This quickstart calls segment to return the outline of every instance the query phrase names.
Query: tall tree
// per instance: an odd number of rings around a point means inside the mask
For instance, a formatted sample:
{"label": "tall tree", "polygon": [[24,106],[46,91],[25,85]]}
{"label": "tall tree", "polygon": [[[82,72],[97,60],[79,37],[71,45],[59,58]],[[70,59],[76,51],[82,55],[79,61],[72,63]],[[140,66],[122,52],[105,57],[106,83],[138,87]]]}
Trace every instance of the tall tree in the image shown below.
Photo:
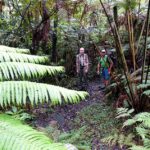
{"label": "tall tree", "polygon": [[55,13],[53,25],[52,40],[52,56],[51,54],[52,58],[52,60],[51,58],[52,62],[55,62],[56,64],[57,60],[57,53],[58,55],[57,46],[57,35],[58,21],[58,13],[59,9],[58,4],[59,6],[58,0],[56,0],[55,5]]}

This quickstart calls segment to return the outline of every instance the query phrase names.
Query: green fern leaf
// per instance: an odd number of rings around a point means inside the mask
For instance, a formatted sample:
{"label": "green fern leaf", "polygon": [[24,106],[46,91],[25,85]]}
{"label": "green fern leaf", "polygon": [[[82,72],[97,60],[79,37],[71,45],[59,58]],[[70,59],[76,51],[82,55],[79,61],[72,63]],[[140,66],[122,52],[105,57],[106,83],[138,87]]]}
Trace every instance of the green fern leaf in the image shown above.
{"label": "green fern leaf", "polygon": [[[148,149],[150,149],[150,136],[149,134],[149,138],[145,138],[144,141],[144,147]],[[150,134],[150,129],[149,132]]]}
{"label": "green fern leaf", "polygon": [[116,134],[107,137],[103,139],[102,138],[102,142],[107,143],[112,146],[117,144],[121,147],[125,145],[128,146],[132,146],[133,145],[133,141],[132,143],[134,135],[133,134],[125,135],[121,133],[114,133]]}
{"label": "green fern leaf", "polygon": [[132,125],[136,123],[136,120],[132,119],[130,119],[126,120],[123,124],[123,127]]}
{"label": "green fern leaf", "polygon": [[44,56],[40,56],[32,55],[25,54],[11,53],[0,52],[0,62],[21,62],[36,63],[43,64],[48,62],[49,61],[48,57]]}
{"label": "green fern leaf", "polygon": [[150,113],[146,112],[142,112],[144,113],[140,113],[136,115],[135,115],[133,119],[134,119],[138,122],[141,122],[143,126],[150,128]]}
{"label": "green fern leaf", "polygon": [[0,149],[3,150],[67,150],[67,149],[64,144],[57,143],[53,143],[53,141],[51,140],[42,133],[37,131],[26,125],[22,125],[21,121],[15,119],[9,116],[0,114]]}
{"label": "green fern leaf", "polygon": [[134,109],[127,110],[129,109],[127,108],[117,108],[117,114],[116,118],[122,118],[127,117],[131,117],[131,115],[134,111]]}
{"label": "green fern leaf", "polygon": [[3,62],[5,63],[0,63],[0,71],[2,74],[2,76],[0,76],[0,80],[2,81],[13,80],[19,80],[32,79],[39,78],[43,77],[47,75],[53,75],[59,72],[64,72],[64,68],[60,66],[49,66],[34,64],[29,63],[13,62]]}
{"label": "green fern leaf", "polygon": [[143,146],[137,146],[135,145],[130,148],[128,149],[133,150],[150,150],[150,149],[148,149]]}
{"label": "green fern leaf", "polygon": [[150,131],[150,130],[147,129],[142,127],[136,127],[136,129],[137,133],[142,137],[143,141],[149,133]]}
{"label": "green fern leaf", "polygon": [[19,53],[30,54],[30,53],[29,49],[25,49],[19,48],[10,47],[2,45],[0,45],[0,52],[6,52]]}
{"label": "green fern leaf", "polygon": [[[8,81],[4,82],[1,82],[0,85],[0,103],[2,107],[5,107],[11,104],[15,105],[16,103],[17,105],[24,104],[24,106],[27,102],[28,99],[32,105],[45,102],[49,102],[50,101],[52,105],[60,104],[65,103],[75,103],[79,102],[79,100],[85,99],[85,98],[88,94],[87,92],[71,90],[57,86],[39,83],[24,81]],[[20,93],[19,97],[18,94],[18,93]]]}
{"label": "green fern leaf", "polygon": [[137,89],[144,89],[142,90],[150,88],[150,83],[146,83],[148,84],[141,84],[137,86]]}
{"label": "green fern leaf", "polygon": [[143,92],[143,95],[145,95],[149,97],[150,97],[150,90],[147,90]]}

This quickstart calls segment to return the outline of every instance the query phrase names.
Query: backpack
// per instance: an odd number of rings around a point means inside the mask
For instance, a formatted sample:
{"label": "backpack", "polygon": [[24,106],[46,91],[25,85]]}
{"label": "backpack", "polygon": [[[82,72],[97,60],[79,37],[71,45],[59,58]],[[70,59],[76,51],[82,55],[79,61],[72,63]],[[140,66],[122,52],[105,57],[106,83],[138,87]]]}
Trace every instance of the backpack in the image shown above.
{"label": "backpack", "polygon": [[98,60],[102,68],[109,68],[110,64],[110,63],[109,59],[107,55],[105,55],[104,58],[100,57],[98,57]]}

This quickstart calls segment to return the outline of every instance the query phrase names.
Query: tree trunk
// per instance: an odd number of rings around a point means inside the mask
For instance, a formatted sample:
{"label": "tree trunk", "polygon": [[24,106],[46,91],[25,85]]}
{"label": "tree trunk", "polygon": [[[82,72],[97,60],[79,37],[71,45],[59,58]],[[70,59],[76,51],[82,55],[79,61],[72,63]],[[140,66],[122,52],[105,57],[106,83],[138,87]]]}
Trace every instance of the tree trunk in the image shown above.
{"label": "tree trunk", "polygon": [[146,74],[145,84],[147,84],[148,77],[150,66],[150,55],[147,56],[149,56],[148,59],[148,66]]}
{"label": "tree trunk", "polygon": [[0,13],[4,12],[3,11],[3,8],[5,4],[3,0],[1,0],[0,3]]}
{"label": "tree trunk", "polygon": [[[118,9],[117,5],[113,7],[113,13],[114,19],[116,26],[117,30],[119,30],[118,21]],[[119,52],[118,54],[119,50],[118,43],[117,42],[117,38],[115,37],[116,39],[115,41],[116,49],[117,54],[116,52],[117,58],[117,62],[118,66],[121,66],[121,62]]]}
{"label": "tree trunk", "polygon": [[133,26],[132,19],[132,15],[130,10],[127,10],[127,17],[128,29],[129,41],[130,51],[132,56],[133,68],[134,72],[136,70],[136,66],[135,57],[136,53],[135,55],[135,44],[134,39]]}
{"label": "tree trunk", "polygon": [[144,77],[145,64],[146,58],[147,44],[147,40],[149,29],[149,25],[150,11],[150,0],[149,1],[147,15],[146,29],[145,41],[144,46],[143,59],[142,69],[141,82],[142,84]]}
{"label": "tree trunk", "polygon": [[113,8],[114,20],[116,24],[117,30],[119,28],[118,25],[118,10],[117,6],[114,6]]}
{"label": "tree trunk", "polygon": [[99,0],[102,6],[107,17],[113,33],[115,39],[118,46],[118,51],[119,49],[118,53],[120,56],[121,61],[123,70],[124,70],[124,74],[126,79],[130,94],[131,95],[127,94],[130,100],[129,99],[129,104],[131,104],[134,109],[135,107],[135,111],[137,111],[136,108],[136,98],[133,91],[131,82],[129,76],[128,72],[128,68],[124,54],[122,46],[120,37],[118,31],[116,27],[115,21],[114,20],[114,25],[112,25],[112,24],[109,17],[107,12],[102,2],[102,0]]}
{"label": "tree trunk", "polygon": [[55,7],[56,11],[56,12],[54,20],[54,27],[52,37],[52,60],[51,58],[52,62],[56,63],[57,61],[58,54],[57,47],[57,34],[58,20],[58,13],[57,15],[58,11],[58,5],[56,1],[56,7],[55,5],[56,9]]}

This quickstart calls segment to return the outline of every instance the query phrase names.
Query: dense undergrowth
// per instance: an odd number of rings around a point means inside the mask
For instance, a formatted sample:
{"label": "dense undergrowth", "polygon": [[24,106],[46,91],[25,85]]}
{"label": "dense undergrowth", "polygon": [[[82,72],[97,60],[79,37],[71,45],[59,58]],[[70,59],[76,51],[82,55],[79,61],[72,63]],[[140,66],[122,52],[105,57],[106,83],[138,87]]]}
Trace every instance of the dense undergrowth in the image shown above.
{"label": "dense undergrowth", "polygon": [[66,132],[65,132],[60,129],[58,125],[54,126],[49,124],[46,128],[42,128],[42,131],[45,131],[48,135],[49,136],[55,140],[55,142],[70,143],[74,144],[79,150],[90,150],[95,147],[96,148],[100,146],[100,147],[104,147],[106,149],[108,148],[105,144],[101,142],[101,138],[102,140],[103,138],[114,134],[120,126],[121,125],[119,121],[120,120],[115,119],[115,111],[113,107],[111,106],[106,105],[106,104],[102,102],[100,103],[95,103],[83,108],[83,109],[77,112],[77,116],[72,120],[68,120],[68,126],[72,129]]}

